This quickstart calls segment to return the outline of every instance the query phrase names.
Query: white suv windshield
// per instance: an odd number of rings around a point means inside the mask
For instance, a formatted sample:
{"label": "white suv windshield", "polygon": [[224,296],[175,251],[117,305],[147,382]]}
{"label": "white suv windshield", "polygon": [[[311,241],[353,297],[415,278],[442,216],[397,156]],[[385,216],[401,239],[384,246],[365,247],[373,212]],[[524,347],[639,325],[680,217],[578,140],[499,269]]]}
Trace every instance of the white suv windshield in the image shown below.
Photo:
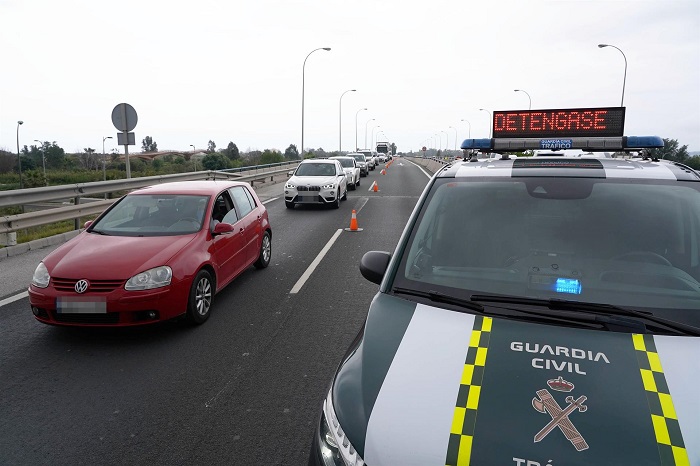
{"label": "white suv windshield", "polygon": [[447,287],[450,294],[468,297],[474,292],[549,299],[555,298],[643,308],[700,310],[700,183],[686,183],[645,180],[618,180],[586,178],[533,178],[489,179],[438,179],[408,241],[394,285],[406,288],[432,290]]}
{"label": "white suv windshield", "polygon": [[326,163],[301,163],[294,174],[297,176],[332,176],[336,175],[336,170],[334,164]]}

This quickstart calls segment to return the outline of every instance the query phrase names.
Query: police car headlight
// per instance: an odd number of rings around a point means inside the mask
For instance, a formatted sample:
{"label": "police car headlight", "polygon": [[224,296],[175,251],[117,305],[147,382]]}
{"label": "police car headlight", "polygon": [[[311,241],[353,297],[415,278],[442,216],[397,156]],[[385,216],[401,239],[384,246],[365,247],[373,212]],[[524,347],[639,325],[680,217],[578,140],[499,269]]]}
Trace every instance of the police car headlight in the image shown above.
{"label": "police car headlight", "polygon": [[365,465],[364,461],[355,450],[354,446],[352,445],[342,429],[336,416],[332,403],[331,391],[330,390],[324,403],[319,432],[319,443],[320,453],[326,466],[361,466]]}
{"label": "police car headlight", "polygon": [[35,271],[32,278],[32,284],[40,288],[44,288],[48,287],[50,280],[50,275],[45,265],[41,261]]}
{"label": "police car headlight", "polygon": [[171,283],[172,275],[172,271],[170,267],[166,266],[161,266],[140,273],[132,277],[126,282],[125,289],[129,291],[152,289],[166,286]]}

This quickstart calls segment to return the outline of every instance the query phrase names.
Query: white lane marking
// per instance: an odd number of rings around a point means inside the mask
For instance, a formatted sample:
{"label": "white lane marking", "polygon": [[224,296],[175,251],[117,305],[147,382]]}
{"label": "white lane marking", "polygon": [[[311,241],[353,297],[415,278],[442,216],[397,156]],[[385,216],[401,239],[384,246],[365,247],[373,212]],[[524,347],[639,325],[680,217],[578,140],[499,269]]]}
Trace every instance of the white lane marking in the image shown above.
{"label": "white lane marking", "polygon": [[266,204],[275,200],[279,199],[281,197],[279,196],[277,197],[275,197],[262,202],[262,204]]}
{"label": "white lane marking", "polygon": [[19,294],[0,300],[0,307],[2,307],[13,302],[17,301],[26,297],[28,297],[28,292],[26,291]]}
{"label": "white lane marking", "polygon": [[342,232],[342,229],[338,229],[333,236],[319,253],[317,256],[297,282],[291,290],[289,294],[296,294],[300,290],[319,264],[323,258],[327,253],[333,244],[337,239]]}
{"label": "white lane marking", "polygon": [[362,209],[367,203],[369,199],[368,197],[361,197],[355,209],[356,210],[356,214],[359,214]]}

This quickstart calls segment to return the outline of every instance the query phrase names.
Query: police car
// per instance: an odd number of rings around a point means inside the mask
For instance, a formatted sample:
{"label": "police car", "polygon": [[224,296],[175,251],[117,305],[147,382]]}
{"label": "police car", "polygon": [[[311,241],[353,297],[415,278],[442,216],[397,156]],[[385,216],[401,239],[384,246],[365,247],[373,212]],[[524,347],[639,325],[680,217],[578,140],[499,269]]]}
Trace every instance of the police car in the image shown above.
{"label": "police car", "polygon": [[[322,408],[309,462],[316,465],[513,465],[517,466],[598,465],[700,465],[700,175],[685,165],[651,158],[547,157],[502,157],[453,162],[436,173],[428,183],[393,253],[370,251],[361,259],[361,274],[381,287],[371,304],[365,325],[338,368]],[[646,151],[664,145],[659,137],[576,137],[567,138],[566,148],[597,152]],[[466,140],[461,149],[501,152],[539,148],[537,138]]]}

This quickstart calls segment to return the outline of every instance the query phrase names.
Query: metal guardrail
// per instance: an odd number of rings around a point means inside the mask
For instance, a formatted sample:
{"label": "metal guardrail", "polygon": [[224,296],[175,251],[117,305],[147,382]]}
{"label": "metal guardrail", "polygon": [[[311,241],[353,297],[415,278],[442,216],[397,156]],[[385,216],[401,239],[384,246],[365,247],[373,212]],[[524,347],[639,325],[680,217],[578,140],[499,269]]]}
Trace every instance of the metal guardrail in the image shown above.
{"label": "metal guardrail", "polygon": [[253,180],[262,173],[273,172],[275,167],[280,167],[279,173],[288,171],[290,166],[296,165],[300,162],[289,162],[251,167],[246,173],[251,172],[255,175],[243,175],[241,171],[230,172],[226,171],[206,171],[167,175],[83,183],[67,185],[43,187],[6,191],[0,191],[0,207],[23,205],[33,203],[75,198],[134,189],[160,183],[179,181],[206,179],[226,179]]}
{"label": "metal guardrail", "polygon": [[[78,218],[101,213],[117,199],[91,201],[84,204],[80,204],[80,198],[95,195],[130,190],[167,182],[209,179],[230,179],[249,182],[257,181],[264,177],[285,174],[289,171],[291,165],[297,165],[298,161],[280,164],[268,165],[263,168],[248,170],[244,176],[239,172],[208,171],[179,174],[84,183],[72,185],[55,186],[0,192],[0,207],[69,199],[74,199],[74,205],[57,207],[44,210],[0,217],[0,235],[6,235],[22,229],[68,220],[76,220],[76,229],[80,228]],[[0,244],[7,243],[0,236]]]}

